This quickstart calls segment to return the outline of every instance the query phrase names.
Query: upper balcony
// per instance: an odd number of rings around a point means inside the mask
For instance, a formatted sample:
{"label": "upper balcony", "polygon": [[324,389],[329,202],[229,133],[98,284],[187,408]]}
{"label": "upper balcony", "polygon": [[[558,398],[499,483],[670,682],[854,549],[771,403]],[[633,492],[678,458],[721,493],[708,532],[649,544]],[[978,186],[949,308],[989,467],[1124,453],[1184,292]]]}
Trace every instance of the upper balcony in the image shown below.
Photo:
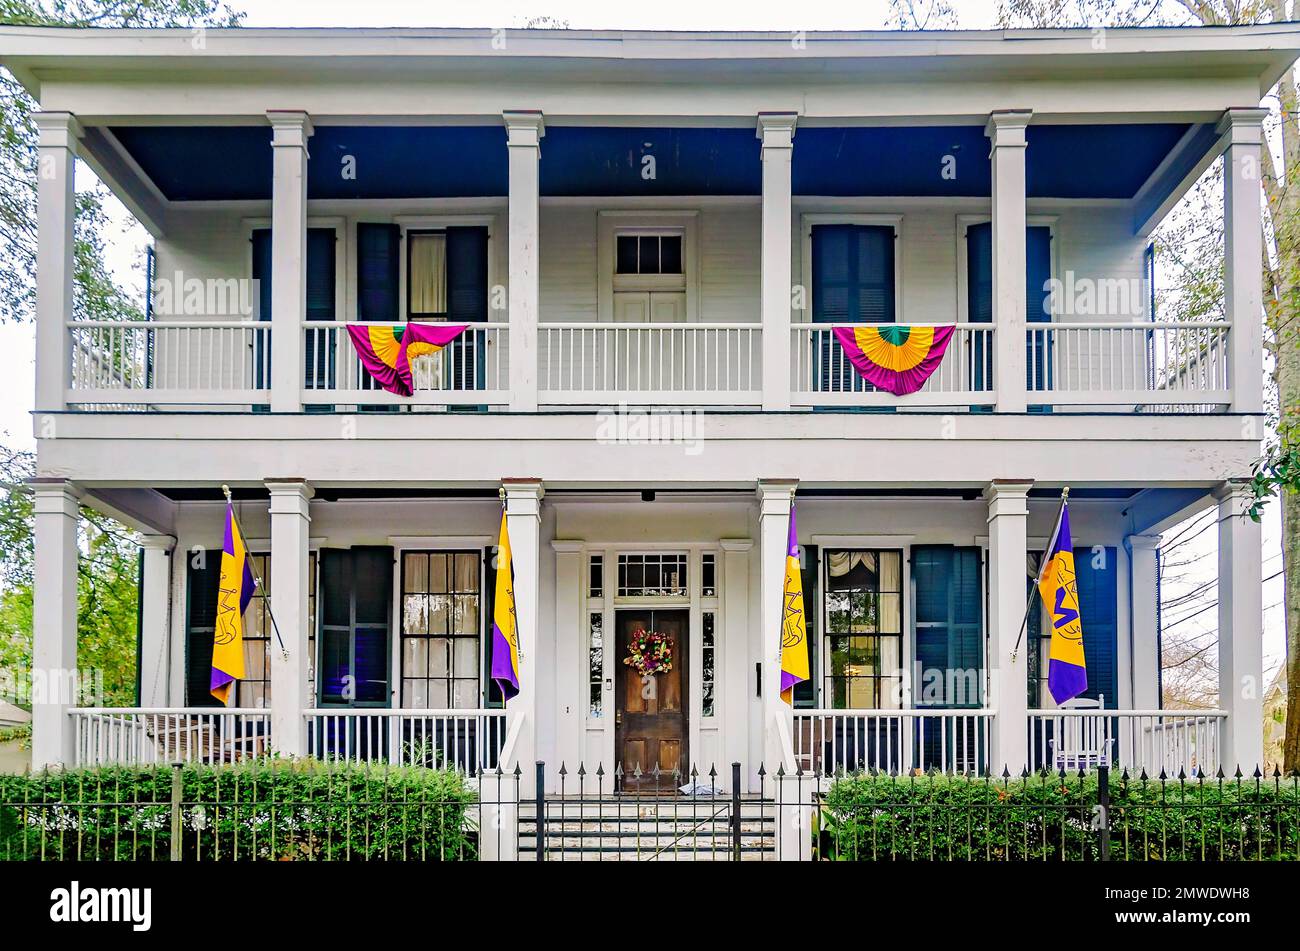
{"label": "upper balcony", "polygon": [[[1100,54],[1081,36],[1010,44],[1000,35],[936,41],[953,62],[934,72],[934,51],[898,50],[865,37],[814,39],[794,64],[766,39],[683,39],[670,58],[656,36],[610,60],[595,36],[530,37],[489,58],[467,31],[418,40],[399,61],[355,38],[336,62],[327,36],[309,77],[276,38],[251,31],[203,57],[260,56],[258,78],[237,88],[183,59],[76,59],[10,30],[0,52],[42,97],[38,302],[37,412],[136,411],[302,414],[405,408],[522,413],[629,405],[752,411],[922,410],[965,413],[1260,414],[1262,405],[1258,91],[1281,67],[1296,39],[1237,30],[1214,72],[1171,88],[1147,76],[1153,66],[1190,73],[1199,61],[1179,34],[1117,32]],[[77,320],[72,292],[73,157],[83,158],[154,234],[148,321]],[[1227,155],[1225,296],[1213,320],[1169,321],[1152,306],[1151,232],[1217,157]],[[855,371],[834,329],[862,323],[956,327],[942,362],[919,390],[903,396],[878,391]],[[372,384],[343,326],[430,320],[469,325],[450,347],[414,363],[414,395],[399,399]],[[631,70],[644,77],[634,98],[621,98],[606,84]],[[916,80],[906,96],[879,86],[884,59],[892,77]],[[488,60],[511,98],[473,71]],[[742,81],[762,69],[772,85],[756,92]],[[712,97],[682,94],[710,76]],[[278,110],[291,79],[294,110]],[[131,89],[111,85],[130,67]],[[426,115],[432,95],[446,114]]]}

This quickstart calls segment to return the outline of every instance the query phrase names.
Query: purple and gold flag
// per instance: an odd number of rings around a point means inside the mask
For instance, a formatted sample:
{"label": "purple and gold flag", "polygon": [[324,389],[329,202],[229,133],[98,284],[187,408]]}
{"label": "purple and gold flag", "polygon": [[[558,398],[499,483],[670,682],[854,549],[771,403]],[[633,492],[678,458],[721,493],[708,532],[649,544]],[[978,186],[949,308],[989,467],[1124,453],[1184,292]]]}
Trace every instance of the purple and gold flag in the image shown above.
{"label": "purple and gold flag", "polygon": [[212,655],[210,686],[210,694],[224,705],[229,705],[233,684],[245,676],[243,616],[253,596],[255,585],[248,559],[246,546],[234,517],[233,506],[228,503],[219,581],[219,590]]}
{"label": "purple and gold flag", "polygon": [[468,324],[413,323],[405,325],[348,324],[347,329],[358,357],[366,370],[384,390],[400,396],[412,396],[413,388],[410,361],[421,356],[437,353],[467,329]]}
{"label": "purple and gold flag", "polygon": [[886,324],[833,328],[833,334],[856,371],[876,388],[901,396],[918,391],[937,368],[942,360],[956,326],[905,326]]}
{"label": "purple and gold flag", "polygon": [[1038,578],[1038,588],[1051,620],[1048,679],[1049,690],[1058,705],[1084,693],[1088,689],[1081,617],[1067,502],[1063,500],[1055,531],[1044,557],[1044,562]]}
{"label": "purple and gold flag", "polygon": [[500,527],[494,600],[491,675],[498,685],[507,701],[518,694],[520,688],[517,622],[512,571],[512,558],[506,514],[504,508]]}
{"label": "purple and gold flag", "polygon": [[793,706],[793,691],[796,684],[809,680],[810,668],[805,609],[803,597],[799,546],[797,538],[796,512],[792,498],[785,556],[781,637],[780,672],[780,696],[786,704]]}

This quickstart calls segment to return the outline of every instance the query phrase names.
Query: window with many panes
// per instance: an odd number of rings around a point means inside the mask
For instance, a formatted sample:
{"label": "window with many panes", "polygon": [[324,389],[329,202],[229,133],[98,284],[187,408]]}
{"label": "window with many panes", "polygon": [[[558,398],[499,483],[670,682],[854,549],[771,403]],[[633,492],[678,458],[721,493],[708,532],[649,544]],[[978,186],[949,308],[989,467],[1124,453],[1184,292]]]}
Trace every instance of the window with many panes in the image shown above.
{"label": "window with many panes", "polygon": [[604,656],[603,615],[601,611],[591,611],[589,615],[590,635],[588,661],[589,701],[589,716],[594,719],[603,716],[603,670]]}
{"label": "window with many panes", "polygon": [[678,597],[687,595],[687,555],[683,553],[650,553],[646,554],[619,554],[618,559],[618,596],[623,597],[671,596]]}
{"label": "window with many panes", "polygon": [[902,552],[894,550],[830,550],[825,553],[824,641],[826,648],[823,703],[837,709],[889,709],[901,706],[902,642]]}
{"label": "window with many panes", "polygon": [[481,694],[481,591],[482,553],[478,551],[407,551],[402,557],[401,702],[404,708],[478,708]]}
{"label": "window with many panes", "polygon": [[[269,553],[255,553],[250,555],[254,572],[262,581],[262,589],[256,592],[244,616],[244,644],[246,677],[238,683],[238,705],[242,707],[269,707],[271,700],[271,651],[278,648],[270,614],[271,559]],[[314,705],[315,673],[316,554],[311,552],[308,557],[308,645],[309,673]]]}

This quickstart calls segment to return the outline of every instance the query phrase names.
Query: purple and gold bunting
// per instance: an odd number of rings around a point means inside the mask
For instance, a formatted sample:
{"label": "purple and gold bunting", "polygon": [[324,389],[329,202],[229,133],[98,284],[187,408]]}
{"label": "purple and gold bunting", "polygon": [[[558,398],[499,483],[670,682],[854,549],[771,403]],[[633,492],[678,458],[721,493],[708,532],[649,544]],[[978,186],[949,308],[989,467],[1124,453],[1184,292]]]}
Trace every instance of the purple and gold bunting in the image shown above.
{"label": "purple and gold bunting", "polygon": [[868,382],[877,388],[899,396],[917,392],[939,366],[956,326],[905,326],[886,324],[833,328],[834,336],[857,372]]}
{"label": "purple and gold bunting", "polygon": [[347,329],[358,357],[368,373],[385,390],[400,396],[412,396],[413,388],[410,361],[418,357],[437,353],[467,329],[468,324],[437,324],[413,323],[405,325],[348,324]]}

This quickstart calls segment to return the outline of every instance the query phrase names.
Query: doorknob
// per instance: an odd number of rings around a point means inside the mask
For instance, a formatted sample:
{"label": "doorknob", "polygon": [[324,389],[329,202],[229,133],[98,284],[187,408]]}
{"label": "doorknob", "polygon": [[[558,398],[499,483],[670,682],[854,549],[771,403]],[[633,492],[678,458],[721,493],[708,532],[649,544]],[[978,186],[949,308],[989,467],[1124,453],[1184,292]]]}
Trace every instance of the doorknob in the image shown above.
{"label": "doorknob", "polygon": [[621,725],[623,718],[623,714],[621,710],[615,712],[616,714],[615,719],[616,725]]}

